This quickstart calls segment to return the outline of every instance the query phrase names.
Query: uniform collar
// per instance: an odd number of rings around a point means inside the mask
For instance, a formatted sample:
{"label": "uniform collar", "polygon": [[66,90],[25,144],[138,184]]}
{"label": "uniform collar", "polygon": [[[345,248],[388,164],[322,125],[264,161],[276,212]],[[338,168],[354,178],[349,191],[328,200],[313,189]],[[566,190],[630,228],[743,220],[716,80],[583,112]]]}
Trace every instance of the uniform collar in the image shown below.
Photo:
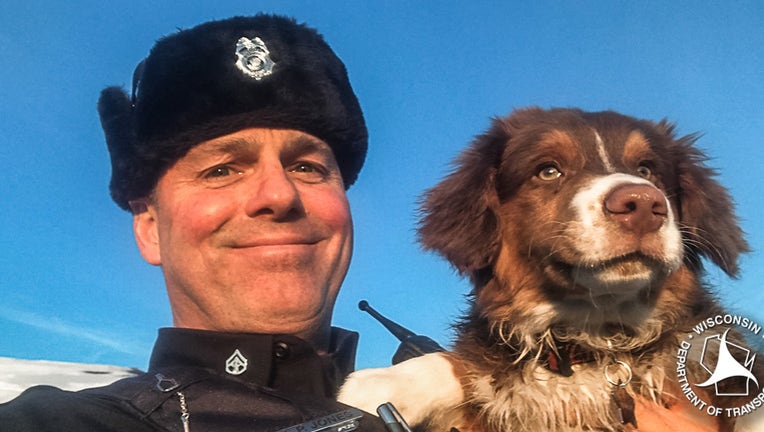
{"label": "uniform collar", "polygon": [[307,341],[290,335],[228,333],[180,328],[161,328],[150,361],[149,370],[156,370],[168,367],[198,367],[210,370],[217,374],[261,386],[285,390],[334,396],[338,387],[349,373],[353,370],[358,333],[332,327],[330,351],[327,355],[319,355]]}

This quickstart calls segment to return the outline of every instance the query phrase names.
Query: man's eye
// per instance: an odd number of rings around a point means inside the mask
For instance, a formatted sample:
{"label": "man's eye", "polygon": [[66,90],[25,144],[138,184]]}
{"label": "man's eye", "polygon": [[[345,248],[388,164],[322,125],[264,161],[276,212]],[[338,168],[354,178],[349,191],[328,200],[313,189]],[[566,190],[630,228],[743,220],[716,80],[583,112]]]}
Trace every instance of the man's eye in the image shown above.
{"label": "man's eye", "polygon": [[228,166],[223,165],[221,166],[217,166],[212,168],[206,172],[204,176],[207,178],[219,178],[229,176],[235,174],[241,174],[241,171],[235,170]]}
{"label": "man's eye", "polygon": [[317,172],[317,168],[312,165],[305,163],[300,163],[290,170],[293,172],[306,173],[312,173]]}
{"label": "man's eye", "polygon": [[328,175],[326,169],[319,165],[313,163],[305,162],[298,162],[288,169],[289,172],[301,175],[301,177],[310,180],[314,180],[319,181],[324,179]]}

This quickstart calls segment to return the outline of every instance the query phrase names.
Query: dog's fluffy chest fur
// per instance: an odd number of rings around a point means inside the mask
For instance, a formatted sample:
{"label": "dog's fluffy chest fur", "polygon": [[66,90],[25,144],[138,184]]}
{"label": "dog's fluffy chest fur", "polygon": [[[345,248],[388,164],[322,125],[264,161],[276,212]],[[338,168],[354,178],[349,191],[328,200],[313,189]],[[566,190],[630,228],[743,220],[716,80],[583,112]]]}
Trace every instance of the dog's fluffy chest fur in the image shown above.
{"label": "dog's fluffy chest fur", "polygon": [[[573,374],[565,377],[558,371],[551,371],[545,359],[532,359],[496,370],[469,371],[466,375],[465,386],[467,390],[465,404],[471,407],[487,430],[506,431],[566,430],[577,431],[589,429],[618,431],[622,428],[615,396],[616,391],[626,392],[628,398],[643,396],[660,403],[666,365],[641,361],[629,355],[620,355],[599,359],[594,359],[572,366]],[[454,424],[455,419],[440,418],[435,420],[439,425],[431,428],[439,431],[448,424]]]}

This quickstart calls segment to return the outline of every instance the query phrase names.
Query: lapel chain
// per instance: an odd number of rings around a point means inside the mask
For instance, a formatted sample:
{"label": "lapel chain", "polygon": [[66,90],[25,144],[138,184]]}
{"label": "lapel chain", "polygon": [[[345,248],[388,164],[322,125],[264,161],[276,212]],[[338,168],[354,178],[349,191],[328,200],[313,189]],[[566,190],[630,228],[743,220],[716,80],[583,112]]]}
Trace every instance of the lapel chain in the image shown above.
{"label": "lapel chain", "polygon": [[189,420],[190,416],[187,405],[186,401],[185,396],[182,392],[179,391],[176,393],[179,399],[181,414],[180,418],[182,423],[184,432],[190,432]]}

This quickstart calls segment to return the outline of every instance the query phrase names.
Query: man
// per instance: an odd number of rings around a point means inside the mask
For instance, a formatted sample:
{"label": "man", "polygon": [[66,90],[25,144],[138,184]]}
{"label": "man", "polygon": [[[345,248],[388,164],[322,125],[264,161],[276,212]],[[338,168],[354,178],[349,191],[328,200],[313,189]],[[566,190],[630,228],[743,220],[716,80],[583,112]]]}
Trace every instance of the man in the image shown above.
{"label": "man", "polygon": [[115,86],[103,91],[98,105],[112,164],[111,194],[117,205],[133,212],[133,227],[139,250],[148,263],[162,267],[173,315],[174,327],[160,330],[147,373],[102,388],[73,393],[47,387],[34,387],[0,409],[0,428],[4,431],[246,431],[385,430],[380,420],[333,400],[337,387],[353,367],[357,334],[330,326],[334,302],[350,262],[353,232],[345,190],[355,181],[366,155],[367,134],[362,113],[348,80],[344,66],[316,31],[283,17],[260,15],[206,23],[161,39],[136,70],[131,97]]}

